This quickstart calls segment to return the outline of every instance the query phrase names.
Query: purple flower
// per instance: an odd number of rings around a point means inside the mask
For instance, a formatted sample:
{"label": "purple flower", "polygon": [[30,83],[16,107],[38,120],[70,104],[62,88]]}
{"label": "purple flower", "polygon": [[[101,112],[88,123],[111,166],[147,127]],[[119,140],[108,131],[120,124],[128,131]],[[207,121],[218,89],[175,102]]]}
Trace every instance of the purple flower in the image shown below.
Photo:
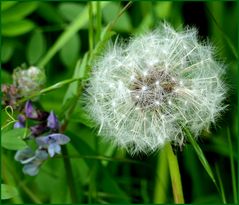
{"label": "purple flower", "polygon": [[27,101],[25,105],[25,113],[28,118],[33,119],[37,119],[38,118],[38,114],[36,110],[33,106],[31,101]]}
{"label": "purple flower", "polygon": [[37,136],[36,141],[39,146],[43,148],[47,148],[48,150],[49,155],[52,157],[57,153],[60,154],[61,150],[60,144],[61,145],[63,145],[69,142],[70,140],[68,136],[61,134],[57,133],[55,134],[51,134],[47,136],[38,137]]}
{"label": "purple flower", "polygon": [[51,111],[47,119],[47,127],[48,127],[53,130],[58,130],[59,128],[59,123],[57,118],[53,111]]}
{"label": "purple flower", "polygon": [[14,123],[14,128],[24,128],[25,126],[25,125],[18,121]]}
{"label": "purple flower", "polygon": [[30,148],[25,148],[27,149],[19,150],[17,151],[14,158],[16,159],[14,160],[21,162],[23,164],[25,164],[30,162],[35,158],[34,154],[35,155],[34,151]]}
{"label": "purple flower", "polygon": [[25,148],[27,149],[17,151],[15,158],[16,161],[20,161],[23,165],[24,163],[23,169],[23,173],[28,175],[33,176],[37,175],[39,171],[39,168],[45,159],[46,160],[48,157],[48,155],[46,151],[44,150],[39,150],[39,149],[34,152],[31,148]]}
{"label": "purple flower", "polygon": [[14,128],[24,128],[25,126],[25,120],[26,120],[24,115],[20,114],[19,116],[18,114],[18,121],[14,124]]}

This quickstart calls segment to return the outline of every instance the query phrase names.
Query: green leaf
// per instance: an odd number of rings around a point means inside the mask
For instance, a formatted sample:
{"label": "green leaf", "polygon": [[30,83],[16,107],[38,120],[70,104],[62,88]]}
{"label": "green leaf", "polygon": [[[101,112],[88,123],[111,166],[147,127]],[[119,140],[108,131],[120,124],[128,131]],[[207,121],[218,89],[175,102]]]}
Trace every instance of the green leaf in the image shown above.
{"label": "green leaf", "polygon": [[69,68],[74,66],[78,58],[80,47],[80,39],[78,35],[76,33],[62,48],[60,51],[60,55],[61,59],[65,66],[69,67]]}
{"label": "green leaf", "polygon": [[2,63],[6,63],[11,57],[14,51],[15,44],[12,42],[7,40],[3,40],[2,42],[1,57]]}
{"label": "green leaf", "polygon": [[3,23],[2,26],[2,35],[5,36],[9,36],[9,37],[21,35],[26,33],[33,29],[35,25],[34,24],[32,21],[28,20],[20,20],[15,22]]}
{"label": "green leaf", "polygon": [[27,57],[29,64],[35,64],[41,57],[44,53],[46,49],[46,42],[43,33],[39,31],[37,31],[33,33],[28,44],[27,49]]}
{"label": "green leaf", "polygon": [[73,2],[69,3],[68,2],[66,3],[62,3],[60,4],[58,10],[59,8],[59,13],[67,20],[71,22],[72,21],[76,18],[78,14],[82,12],[84,10],[84,6],[78,3],[71,3]]}
{"label": "green leaf", "polygon": [[3,11],[13,6],[18,2],[16,1],[2,1],[1,4],[1,11]]}
{"label": "green leaf", "polygon": [[172,3],[171,1],[164,1],[160,2],[157,2],[155,9],[156,12],[155,13],[159,18],[164,19],[168,17],[169,17],[171,11]]}
{"label": "green leaf", "polygon": [[186,128],[184,128],[186,135],[187,133],[187,138],[193,147],[198,157],[204,168],[213,182],[217,188],[218,188],[214,175],[207,160],[206,159],[203,152],[198,144],[195,140],[193,136],[191,135],[190,131]]}
{"label": "green leaf", "polygon": [[1,200],[4,200],[12,198],[18,195],[18,192],[16,188],[12,186],[5,184],[1,184]]}
{"label": "green leaf", "polygon": [[2,133],[1,141],[2,147],[3,147],[10,150],[18,150],[23,149],[27,147],[27,145],[24,141],[23,139],[27,131],[26,128],[16,128],[18,129],[13,129]]}
{"label": "green leaf", "polygon": [[[48,51],[44,57],[38,65],[38,67],[44,67],[50,60],[69,40],[73,36],[78,32],[78,30],[82,28],[88,20],[89,19],[88,14],[88,7],[86,6],[82,12],[77,16],[75,20],[71,22],[71,23],[67,28],[59,37],[55,42],[54,44]],[[109,2],[105,2],[101,4],[102,7],[106,6],[108,3]]]}
{"label": "green leaf", "polygon": [[51,23],[62,24],[64,23],[64,21],[62,17],[59,13],[57,9],[50,4],[48,3],[43,2],[39,2],[39,5],[37,11],[36,9],[36,13],[37,13],[43,18],[47,21]]}
{"label": "green leaf", "polygon": [[1,69],[1,83],[9,83],[9,85],[12,81],[12,77],[10,73],[3,69]]}
{"label": "green leaf", "polygon": [[[106,23],[110,23],[111,21],[117,17],[118,13],[122,10],[122,6],[119,5],[121,4],[114,2],[110,2],[103,10],[102,12],[103,18],[104,19]],[[128,16],[127,12],[124,12],[119,18],[115,25],[114,24],[114,29],[119,31],[130,32],[132,29],[132,27],[129,15]]]}
{"label": "green leaf", "polygon": [[1,14],[2,23],[4,23],[21,20],[22,19],[33,12],[37,7],[38,6],[38,2],[36,1],[33,1],[29,2],[19,2],[15,5],[3,11]]}

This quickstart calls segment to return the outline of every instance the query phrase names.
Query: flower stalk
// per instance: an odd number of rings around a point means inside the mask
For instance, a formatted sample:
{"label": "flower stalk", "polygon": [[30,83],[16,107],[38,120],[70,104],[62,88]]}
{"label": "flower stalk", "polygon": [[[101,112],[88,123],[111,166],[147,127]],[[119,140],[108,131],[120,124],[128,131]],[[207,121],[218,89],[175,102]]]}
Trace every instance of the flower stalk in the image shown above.
{"label": "flower stalk", "polygon": [[171,180],[173,192],[174,202],[177,204],[183,204],[184,202],[183,190],[182,188],[181,177],[178,162],[176,155],[174,154],[171,146],[169,142],[168,144],[166,144],[164,149],[165,149],[167,154],[168,160],[169,169],[170,173]]}

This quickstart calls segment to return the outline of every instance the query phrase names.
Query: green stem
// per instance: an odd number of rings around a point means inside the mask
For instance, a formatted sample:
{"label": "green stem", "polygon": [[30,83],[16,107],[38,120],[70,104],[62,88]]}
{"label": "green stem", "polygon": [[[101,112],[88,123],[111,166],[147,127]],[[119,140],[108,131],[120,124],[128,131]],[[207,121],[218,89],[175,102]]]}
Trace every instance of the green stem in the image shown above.
{"label": "green stem", "polygon": [[234,203],[236,204],[238,203],[236,182],[235,171],[234,162],[233,155],[233,151],[231,139],[230,129],[228,127],[227,129],[228,141],[229,145],[230,159],[231,170],[232,182],[233,193]]}
{"label": "green stem", "polygon": [[153,202],[157,204],[160,203],[165,203],[167,198],[167,191],[166,193],[168,186],[168,171],[167,154],[164,148],[159,153],[158,158],[156,176],[156,181],[154,193],[154,200]]}
{"label": "green stem", "polygon": [[[72,203],[76,203],[77,201],[77,195],[75,186],[74,182],[74,178],[72,168],[71,163],[69,158],[63,158],[65,170],[66,170],[67,177],[67,181],[69,189],[70,189],[70,193],[72,201]],[[65,145],[64,147],[63,145],[62,150],[62,154],[67,156],[68,155],[68,151]]]}
{"label": "green stem", "polygon": [[165,150],[168,158],[168,162],[170,174],[172,186],[173,191],[174,201],[177,204],[183,204],[184,202],[183,192],[182,188],[181,177],[178,162],[176,155],[174,154],[170,143],[168,143],[167,145],[166,143]]}

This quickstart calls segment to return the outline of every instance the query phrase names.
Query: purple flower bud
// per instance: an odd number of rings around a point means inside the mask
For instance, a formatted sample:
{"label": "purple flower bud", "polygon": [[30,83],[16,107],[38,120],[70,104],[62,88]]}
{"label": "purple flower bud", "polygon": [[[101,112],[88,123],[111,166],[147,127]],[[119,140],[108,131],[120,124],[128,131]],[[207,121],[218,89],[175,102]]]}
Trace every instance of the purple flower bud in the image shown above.
{"label": "purple flower bud", "polygon": [[33,119],[37,119],[38,117],[38,116],[37,112],[33,106],[31,101],[27,101],[25,105],[25,113],[28,118]]}
{"label": "purple flower bud", "polygon": [[24,128],[25,126],[25,120],[26,120],[24,115],[20,114],[19,116],[18,114],[18,121],[14,124],[14,128]]}
{"label": "purple flower bud", "polygon": [[45,121],[49,115],[49,112],[41,111],[37,111],[38,116],[37,120],[41,121]]}
{"label": "purple flower bud", "polygon": [[31,133],[32,135],[36,137],[37,136],[41,135],[43,133],[47,130],[46,124],[44,123],[36,125],[30,127]]}
{"label": "purple flower bud", "polygon": [[59,146],[67,143],[71,140],[67,136],[62,134],[57,133],[55,134],[51,134],[47,136],[37,137],[36,140],[37,144],[41,147],[43,148],[47,148],[50,156],[53,157],[55,153],[58,153],[58,155],[61,151],[61,147]]}
{"label": "purple flower bud", "polygon": [[26,118],[23,114],[19,114],[18,117],[19,122],[24,123],[25,123],[26,119]]}
{"label": "purple flower bud", "polygon": [[26,126],[24,124],[18,121],[14,123],[14,128],[24,128]]}
{"label": "purple flower bud", "polygon": [[48,127],[53,130],[58,130],[59,128],[59,123],[57,118],[53,111],[51,111],[47,119],[47,127]]}

